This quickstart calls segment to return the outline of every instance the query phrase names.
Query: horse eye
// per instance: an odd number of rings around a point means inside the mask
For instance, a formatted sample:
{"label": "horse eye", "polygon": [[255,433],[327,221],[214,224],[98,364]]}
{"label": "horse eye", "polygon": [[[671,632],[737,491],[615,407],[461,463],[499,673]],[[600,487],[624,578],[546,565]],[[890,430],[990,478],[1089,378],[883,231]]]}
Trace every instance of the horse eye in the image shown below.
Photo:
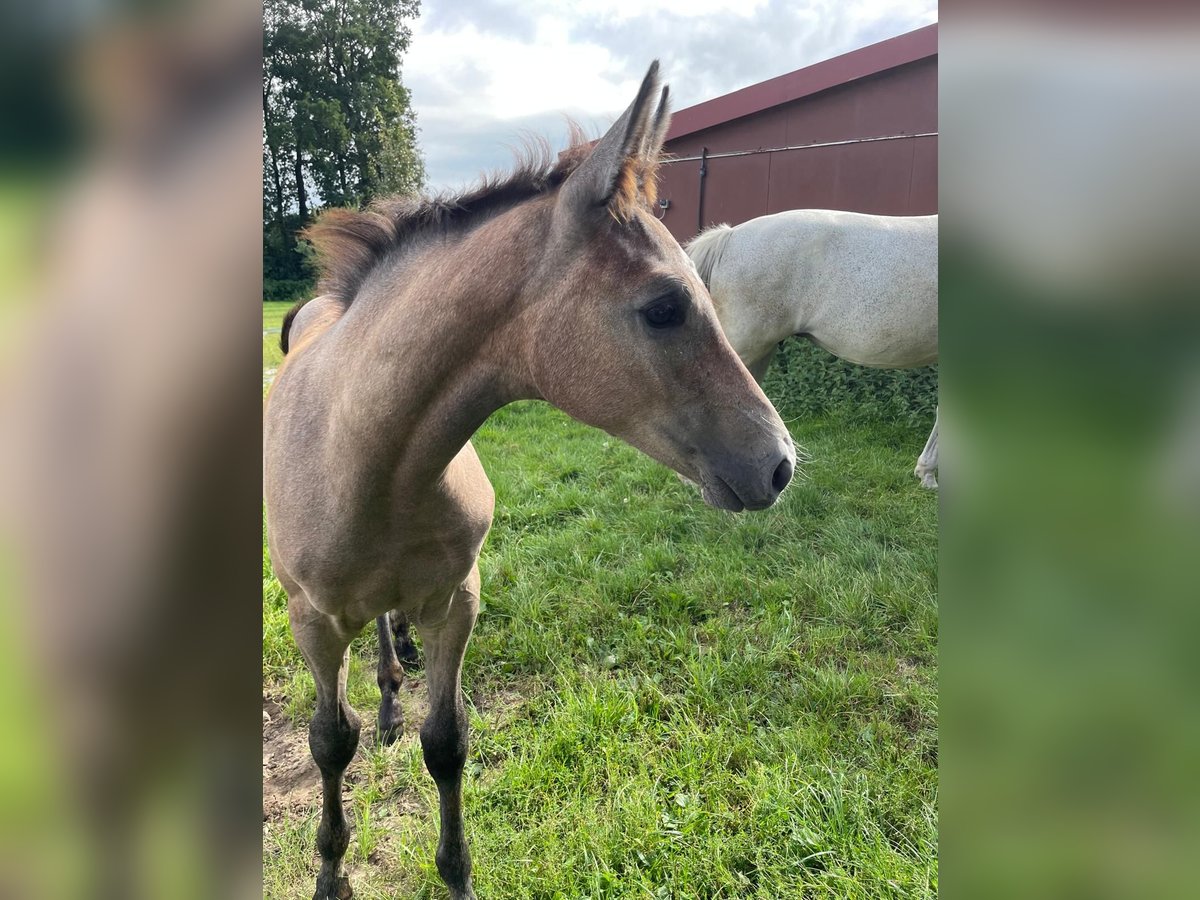
{"label": "horse eye", "polygon": [[643,314],[648,324],[654,328],[665,328],[680,325],[683,321],[683,311],[679,304],[672,300],[661,300],[644,309]]}

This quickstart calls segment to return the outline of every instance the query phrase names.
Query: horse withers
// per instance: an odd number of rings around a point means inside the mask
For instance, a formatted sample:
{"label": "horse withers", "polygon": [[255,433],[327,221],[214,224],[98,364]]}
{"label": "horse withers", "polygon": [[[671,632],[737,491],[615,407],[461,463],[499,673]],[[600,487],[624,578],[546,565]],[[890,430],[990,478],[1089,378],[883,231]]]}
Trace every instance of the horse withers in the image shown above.
{"label": "horse withers", "polygon": [[474,898],[460,796],[468,733],[460,682],[463,657],[480,602],[479,552],[492,520],[495,495],[468,439],[492,411],[516,399],[539,398],[627,442],[700,484],[706,502],[724,510],[762,509],[774,503],[792,476],[796,451],[782,422],[721,331],[707,291],[683,251],[653,214],[655,171],[669,119],[666,88],[659,94],[655,62],[630,106],[595,146],[580,140],[557,158],[534,150],[514,172],[456,197],[383,200],[367,212],[327,211],[310,232],[322,260],[321,297],[292,317],[282,338],[289,351],[269,393],[265,414],[265,480],[269,548],[275,572],[288,594],[291,628],[317,686],[309,743],[324,785],[316,900],[351,895],[341,864],[350,835],[342,806],[342,777],[358,745],[360,721],[346,699],[347,645],[374,618],[381,641],[381,735],[400,727],[399,679],[386,616],[393,611],[411,620],[423,637],[430,711],[420,731],[425,762],[440,791],[440,832],[435,863],[454,900]]}
{"label": "horse withers", "polygon": [[[897,217],[824,210],[791,210],[750,220],[738,226],[718,225],[705,230],[685,247],[710,292],[720,323],[736,352],[761,383],[780,342],[793,335],[804,337],[840,358],[856,364],[882,368],[908,368],[930,365],[938,360],[938,216]],[[938,420],[934,426],[914,472],[925,487],[936,488]]]}

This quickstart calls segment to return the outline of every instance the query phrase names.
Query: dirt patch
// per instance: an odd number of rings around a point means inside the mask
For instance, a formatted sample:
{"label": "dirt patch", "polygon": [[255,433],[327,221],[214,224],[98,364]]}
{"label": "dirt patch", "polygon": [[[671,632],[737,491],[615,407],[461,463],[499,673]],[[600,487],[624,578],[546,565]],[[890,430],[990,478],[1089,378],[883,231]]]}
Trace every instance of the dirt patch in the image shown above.
{"label": "dirt patch", "polygon": [[264,694],[263,703],[263,820],[267,821],[285,817],[288,813],[306,813],[315,808],[320,793],[320,775],[308,747],[306,729],[297,729],[290,721],[279,698]]}
{"label": "dirt patch", "polygon": [[538,692],[535,688],[530,687],[523,692],[516,690],[502,690],[472,695],[470,701],[475,710],[484,718],[490,728],[497,729],[509,724],[516,718],[520,711]]}

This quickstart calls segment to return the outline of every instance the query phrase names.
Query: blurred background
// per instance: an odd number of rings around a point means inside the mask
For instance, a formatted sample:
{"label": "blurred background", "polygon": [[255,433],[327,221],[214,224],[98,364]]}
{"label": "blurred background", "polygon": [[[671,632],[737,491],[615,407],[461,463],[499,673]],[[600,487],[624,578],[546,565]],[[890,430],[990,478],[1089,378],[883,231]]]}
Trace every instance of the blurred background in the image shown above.
{"label": "blurred background", "polygon": [[[261,513],[258,399],[244,388],[258,362],[253,322],[262,298],[262,9],[232,0],[199,5],[51,2],[0,7],[0,435],[3,538],[0,553],[0,896],[225,897],[254,895],[259,875]],[[1190,852],[1200,837],[1196,562],[1200,548],[1200,172],[1198,22],[1173,4],[970,4],[945,11],[941,19],[942,407],[942,773],[947,897],[1194,897]]]}
{"label": "blurred background", "polygon": [[260,469],[259,398],[237,388],[256,377],[255,325],[260,299],[261,24],[257,4],[86,3],[56,0],[0,8],[0,435],[3,539],[0,548],[0,897],[255,897],[260,877],[258,750]]}
{"label": "blurred background", "polygon": [[1200,177],[1200,65],[1195,18],[1175,5],[974,5],[945,12],[941,25],[941,414],[941,825],[946,865],[941,888],[953,897],[1185,897],[1198,889],[1189,851],[1200,838],[1197,771],[1200,732],[1194,640],[1200,620],[1194,576],[1200,535],[1200,278]]}

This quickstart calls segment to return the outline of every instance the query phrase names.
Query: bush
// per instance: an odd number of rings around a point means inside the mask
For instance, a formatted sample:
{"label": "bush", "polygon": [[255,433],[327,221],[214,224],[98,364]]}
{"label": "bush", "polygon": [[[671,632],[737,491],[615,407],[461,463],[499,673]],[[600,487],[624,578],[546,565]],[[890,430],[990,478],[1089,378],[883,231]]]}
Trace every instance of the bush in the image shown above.
{"label": "bush", "polygon": [[311,279],[281,279],[263,278],[263,300],[269,302],[281,301],[293,303],[312,296],[315,286]]}
{"label": "bush", "polygon": [[919,369],[891,370],[859,366],[842,360],[804,339],[792,338],[781,344],[765,380],[764,389],[776,403],[784,417],[838,416],[853,421],[897,421],[911,427],[929,428],[934,417],[938,394],[938,378],[936,365]]}

